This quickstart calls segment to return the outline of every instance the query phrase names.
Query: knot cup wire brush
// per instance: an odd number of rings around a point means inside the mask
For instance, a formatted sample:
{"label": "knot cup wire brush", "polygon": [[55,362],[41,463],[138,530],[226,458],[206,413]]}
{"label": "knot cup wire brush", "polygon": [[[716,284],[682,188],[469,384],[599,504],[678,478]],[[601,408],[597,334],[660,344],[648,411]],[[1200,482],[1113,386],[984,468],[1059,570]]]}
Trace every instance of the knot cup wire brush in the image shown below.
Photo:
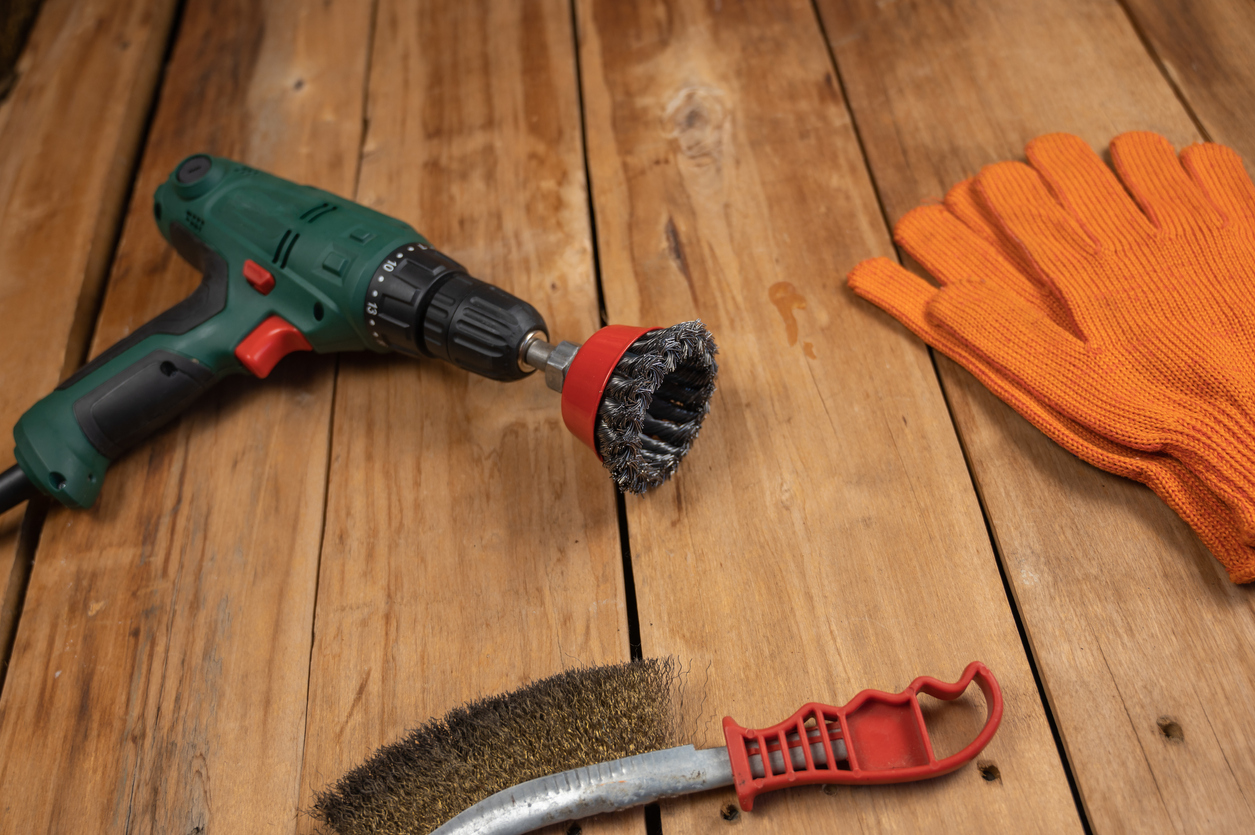
{"label": "knot cup wire brush", "polygon": [[[692,699],[686,699],[675,659],[647,659],[568,671],[508,693],[472,702],[424,725],[376,753],[317,797],[310,813],[341,835],[471,835],[519,835],[553,824],[646,804],[671,797],[733,785],[742,809],[750,811],[758,794],[782,788],[812,784],[884,784],[921,780],[949,773],[965,765],[988,744],[998,727],[1004,710],[1000,688],[992,673],[980,662],[971,662],[956,683],[921,675],[898,694],[865,689],[842,707],[809,702],[782,723],[763,729],[745,729],[728,717],[722,719],[726,747],[699,750],[683,741]],[[918,699],[919,692],[947,702],[957,698],[974,682],[983,693],[987,712],[985,725],[963,749],[942,759],[935,755]]]}
{"label": "knot cup wire brush", "polygon": [[675,471],[693,443],[708,412],[718,368],[714,357],[717,349],[712,336],[699,320],[662,328],[613,325],[602,328],[579,347],[567,341],[553,347],[534,332],[519,353],[524,364],[544,371],[547,385],[562,393],[562,413],[565,425],[579,439],[595,451],[622,492],[642,493],[665,482]]}

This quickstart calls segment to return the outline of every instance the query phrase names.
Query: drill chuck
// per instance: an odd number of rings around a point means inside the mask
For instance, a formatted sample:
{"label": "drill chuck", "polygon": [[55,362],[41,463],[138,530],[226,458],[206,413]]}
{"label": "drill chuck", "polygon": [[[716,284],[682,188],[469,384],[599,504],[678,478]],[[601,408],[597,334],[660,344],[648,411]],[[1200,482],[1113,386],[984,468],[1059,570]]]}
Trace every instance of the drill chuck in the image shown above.
{"label": "drill chuck", "polygon": [[507,381],[520,379],[533,370],[520,362],[520,350],[527,339],[537,333],[547,335],[546,322],[533,306],[494,286],[473,277],[458,263],[419,241],[397,248],[374,272],[366,295],[364,313],[369,331],[380,347],[415,356],[438,358],[491,379]]}

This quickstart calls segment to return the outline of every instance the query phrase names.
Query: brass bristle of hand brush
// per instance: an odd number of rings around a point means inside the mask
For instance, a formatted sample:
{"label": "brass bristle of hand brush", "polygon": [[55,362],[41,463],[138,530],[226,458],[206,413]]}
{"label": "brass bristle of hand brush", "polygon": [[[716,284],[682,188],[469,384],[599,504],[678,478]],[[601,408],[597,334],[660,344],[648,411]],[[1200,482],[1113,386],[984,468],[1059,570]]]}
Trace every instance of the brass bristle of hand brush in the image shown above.
{"label": "brass bristle of hand brush", "polygon": [[531,683],[514,691],[469,702],[407,733],[402,739],[378,750],[371,758],[318,795],[310,813],[342,835],[425,835],[475,803],[515,784],[570,769],[682,744],[682,678],[678,661],[667,658],[574,669]]}

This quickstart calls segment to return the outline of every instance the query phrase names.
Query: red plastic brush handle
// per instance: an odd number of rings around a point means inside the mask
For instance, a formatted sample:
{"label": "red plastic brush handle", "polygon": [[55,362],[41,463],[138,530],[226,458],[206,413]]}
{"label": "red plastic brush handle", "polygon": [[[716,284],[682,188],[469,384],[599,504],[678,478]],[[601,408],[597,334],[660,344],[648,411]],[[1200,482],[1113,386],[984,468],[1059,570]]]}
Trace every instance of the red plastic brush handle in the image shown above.
{"label": "red plastic brush handle", "polygon": [[[992,673],[979,661],[970,662],[959,681],[952,684],[921,675],[900,693],[892,694],[870,689],[860,692],[842,708],[809,702],[786,721],[767,729],[751,730],[740,727],[728,716],[722,721],[740,806],[751,811],[756,795],[784,787],[822,783],[845,784],[879,784],[915,781],[950,773],[968,762],[986,746],[998,728],[1004,710],[1000,688]],[[974,680],[984,694],[988,712],[985,726],[971,743],[958,752],[941,760],[936,759],[918,701],[918,692],[949,702],[961,695]],[[783,756],[781,770],[769,764],[771,754],[787,747],[800,747],[805,757],[805,767],[795,767],[790,756]],[[760,757],[766,776],[754,778],[749,758]],[[844,740],[847,758],[834,757],[833,741]],[[822,741],[826,763],[817,763],[811,748]],[[815,728],[826,728],[827,733],[816,733]]]}
{"label": "red plastic brush handle", "polygon": [[594,333],[578,350],[566,374],[561,393],[562,415],[565,424],[572,433],[601,457],[595,438],[596,418],[606,384],[622,356],[641,335],[660,328],[619,325],[610,325]]}

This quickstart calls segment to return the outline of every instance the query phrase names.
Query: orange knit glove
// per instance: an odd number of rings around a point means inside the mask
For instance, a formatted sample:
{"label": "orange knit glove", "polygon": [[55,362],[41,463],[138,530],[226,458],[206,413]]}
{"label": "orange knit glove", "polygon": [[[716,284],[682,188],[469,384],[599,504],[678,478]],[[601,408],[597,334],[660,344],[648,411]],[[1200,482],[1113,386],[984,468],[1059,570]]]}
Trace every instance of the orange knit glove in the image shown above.
{"label": "orange knit glove", "polygon": [[[1077,341],[1091,317],[1073,314],[1078,308],[1044,281],[1040,261],[1031,259],[978,197],[974,181],[966,181],[947,195],[946,205],[918,208],[900,221],[895,236],[899,243],[945,286],[940,291],[884,258],[861,263],[849,276],[854,290],[892,313],[925,340],[963,364],[989,388],[1062,446],[1095,466],[1147,483],[1194,528],[1237,583],[1255,580],[1255,551],[1245,546],[1235,530],[1229,510],[1189,469],[1167,455],[1121,446],[1104,434],[1044,403],[1032,383],[1010,376],[982,351],[970,346],[947,327],[945,317],[933,314],[939,300],[965,284],[984,291],[1027,318],[1021,320],[1050,333],[1054,339]],[[1212,183],[1216,169],[1223,173],[1238,173],[1248,195],[1255,195],[1234,154],[1217,146],[1200,146],[1187,152],[1186,159],[1193,172],[1205,167],[1202,183]],[[1073,151],[1084,148],[1086,164],[1097,159],[1074,137],[1041,137],[1029,147],[1035,164],[1060,150]],[[1228,217],[1250,219],[1233,212],[1235,201],[1225,203]],[[1147,138],[1143,135],[1119,138],[1116,145]],[[1114,179],[1099,162],[1102,174],[1113,183]],[[1248,203],[1236,202],[1236,206],[1255,206],[1255,198]],[[1220,166],[1206,167],[1218,158]]]}
{"label": "orange knit glove", "polygon": [[1148,452],[1166,452],[1183,462],[1232,509],[1245,542],[1255,539],[1255,273],[1255,190],[1235,153],[1219,145],[1196,145],[1186,151],[1180,164],[1167,141],[1155,134],[1131,133],[1114,139],[1111,153],[1125,185],[1147,211],[1144,215],[1097,156],[1077,138],[1059,134],[1040,137],[1027,148],[1033,168],[1015,162],[987,166],[976,182],[985,204],[1032,268],[1030,277],[1060,303],[1068,329],[1019,295],[979,280],[979,263],[929,304],[929,316],[1046,406],[1120,445]]}

